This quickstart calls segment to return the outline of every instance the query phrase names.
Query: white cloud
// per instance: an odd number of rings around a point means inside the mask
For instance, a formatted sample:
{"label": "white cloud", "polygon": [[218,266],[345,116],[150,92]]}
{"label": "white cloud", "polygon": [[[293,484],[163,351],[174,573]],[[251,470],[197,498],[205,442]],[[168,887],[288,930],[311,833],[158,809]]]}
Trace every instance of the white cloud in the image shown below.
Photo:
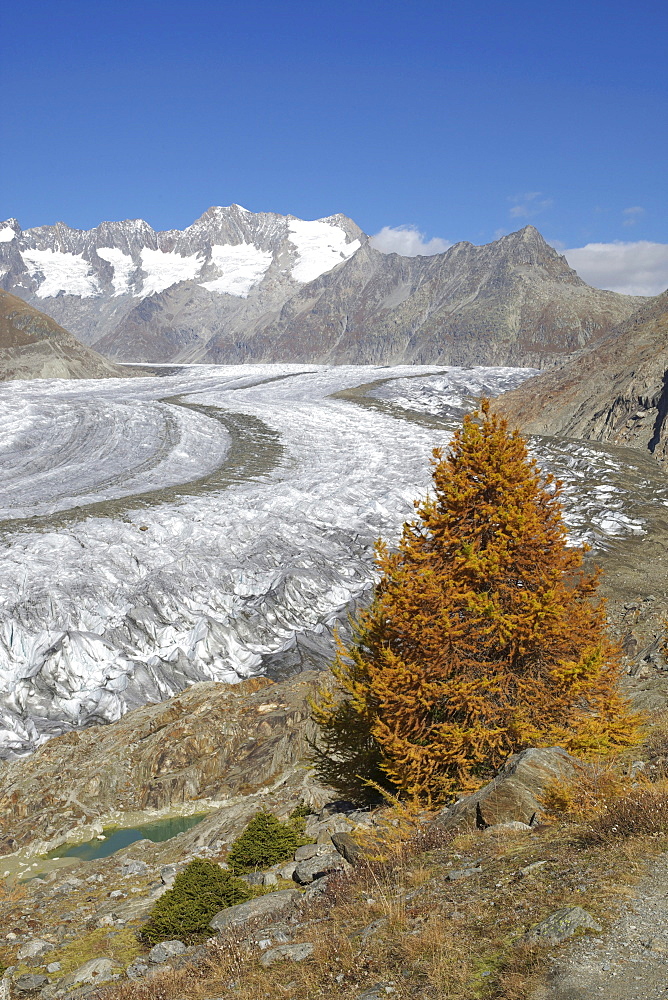
{"label": "white cloud", "polygon": [[624,218],[623,225],[629,227],[636,225],[639,220],[645,213],[645,209],[641,206],[632,206],[623,210],[623,214]]}
{"label": "white cloud", "polygon": [[529,218],[534,217],[546,209],[550,207],[553,203],[552,199],[542,197],[542,192],[538,191],[528,192],[510,197],[508,200],[513,203],[509,213],[512,218]]}
{"label": "white cloud", "polygon": [[655,295],[668,288],[668,244],[645,241],[627,242],[618,241],[611,243],[591,243],[579,248],[565,249],[563,253],[571,267],[590,285],[627,294],[642,295]]}
{"label": "white cloud", "polygon": [[450,241],[437,237],[426,240],[425,235],[412,225],[405,225],[396,227],[385,226],[376,234],[370,238],[370,245],[382,253],[396,253],[403,256],[432,255],[442,253],[453,245]]}

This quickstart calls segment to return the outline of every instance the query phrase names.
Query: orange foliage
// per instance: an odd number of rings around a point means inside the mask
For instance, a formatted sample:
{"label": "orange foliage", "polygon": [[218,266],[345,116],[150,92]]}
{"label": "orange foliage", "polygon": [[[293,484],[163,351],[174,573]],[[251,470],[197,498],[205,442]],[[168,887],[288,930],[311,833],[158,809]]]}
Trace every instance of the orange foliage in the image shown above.
{"label": "orange foliage", "polygon": [[[519,431],[509,432],[506,422],[489,413],[489,403],[483,400],[482,413],[466,416],[446,455],[434,450],[434,494],[416,504],[417,519],[405,525],[397,552],[378,543],[377,563],[382,575],[371,607],[359,615],[353,644],[339,650],[333,670],[344,696],[342,701],[325,694],[313,708],[323,739],[315,764],[322,778],[334,784],[339,767],[342,789],[353,791],[350,762],[373,760],[375,774],[358,774],[357,785],[381,772],[397,790],[425,802],[438,802],[475,788],[489,778],[509,755],[529,746],[559,745],[579,753],[602,753],[637,741],[639,720],[618,693],[618,652],[605,637],[604,605],[596,597],[599,576],[582,571],[582,550],[568,547],[559,499],[560,484],[540,472]],[[356,757],[349,744],[352,733],[364,736],[364,753]]]}

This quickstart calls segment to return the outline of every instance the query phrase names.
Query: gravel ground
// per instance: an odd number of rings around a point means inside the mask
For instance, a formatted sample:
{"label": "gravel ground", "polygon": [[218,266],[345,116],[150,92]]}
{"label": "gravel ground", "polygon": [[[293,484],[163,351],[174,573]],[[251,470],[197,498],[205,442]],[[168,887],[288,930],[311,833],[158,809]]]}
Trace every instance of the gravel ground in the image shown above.
{"label": "gravel ground", "polygon": [[625,905],[618,919],[603,936],[581,938],[554,957],[546,986],[534,993],[531,1000],[589,1000],[596,996],[611,1000],[666,1000],[668,996],[668,855],[664,854],[652,864],[647,878],[638,886],[634,898]]}

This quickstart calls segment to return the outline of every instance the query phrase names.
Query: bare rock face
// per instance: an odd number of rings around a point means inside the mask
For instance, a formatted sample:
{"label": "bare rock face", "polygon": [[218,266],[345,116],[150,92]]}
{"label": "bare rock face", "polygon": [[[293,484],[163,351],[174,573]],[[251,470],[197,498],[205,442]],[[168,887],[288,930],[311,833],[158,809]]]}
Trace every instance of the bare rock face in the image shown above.
{"label": "bare rock face", "polygon": [[108,357],[124,361],[189,362],[426,363],[543,366],[556,362],[629,316],[642,300],[588,287],[531,225],[483,247],[461,242],[439,255],[408,258],[376,251],[353,221],[340,214],[311,222],[271,213],[253,213],[234,205],[212,208],[184,231],[156,232],[142,220],[106,222],[88,232],[71,229],[62,223],[23,231],[15,219],[0,224],[0,286],[19,293]]}
{"label": "bare rock face", "polygon": [[128,373],[112,364],[99,354],[79,342],[49,316],[32,307],[18,297],[0,289],[0,380],[43,378],[86,378],[123,377]]}
{"label": "bare rock face", "polygon": [[[514,365],[542,367],[564,357],[630,314],[641,300],[593,289],[586,285],[534,227],[529,226],[483,247],[461,242],[438,256],[408,258],[381,254],[366,244],[344,264],[307,285],[284,305],[279,314],[256,326],[249,348],[264,358],[271,352],[285,360],[339,363],[440,363],[460,365]],[[222,361],[229,349],[222,334],[209,341],[206,358]]]}
{"label": "bare rock face", "polygon": [[454,805],[446,807],[436,818],[435,822],[447,829],[458,830],[475,830],[477,825],[494,826],[500,824],[528,824],[534,814],[540,815],[542,809],[540,797],[550,782],[574,777],[579,762],[560,747],[547,748],[530,748],[512,756],[493,780],[472,794],[457,801]]}
{"label": "bare rock face", "polygon": [[668,291],[641,306],[632,317],[559,368],[539,375],[517,389],[505,394],[496,401],[495,409],[526,432],[576,437],[635,448],[652,454],[662,463],[666,461],[668,449],[668,430],[665,417],[668,411]]}
{"label": "bare rock face", "polygon": [[196,684],[175,698],[131,711],[118,722],[55,737],[29,757],[12,762],[0,772],[0,853],[7,854],[27,845],[49,842],[55,846],[77,827],[99,823],[100,818],[177,806],[193,800],[201,801],[203,809],[229,800],[229,805],[208,817],[184,837],[193,847],[238,834],[255,812],[264,807],[288,814],[297,802],[308,797],[309,772],[297,765],[307,750],[307,739],[313,736],[308,706],[318,674],[311,672],[277,685],[260,677],[235,686],[212,682]]}

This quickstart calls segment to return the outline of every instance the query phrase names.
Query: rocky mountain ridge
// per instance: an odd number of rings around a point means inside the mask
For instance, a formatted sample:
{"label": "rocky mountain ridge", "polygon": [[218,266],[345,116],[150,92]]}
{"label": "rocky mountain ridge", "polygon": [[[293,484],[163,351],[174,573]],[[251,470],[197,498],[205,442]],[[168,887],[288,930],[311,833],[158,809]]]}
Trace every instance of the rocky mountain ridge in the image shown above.
{"label": "rocky mountain ridge", "polygon": [[122,377],[127,373],[90,348],[86,347],[51,318],[14,295],[0,289],[0,380],[43,378],[89,378]]}
{"label": "rocky mountain ridge", "polygon": [[355,223],[341,214],[311,222],[271,213],[254,213],[234,205],[212,208],[185,230],[157,232],[141,220],[103,223],[89,231],[74,230],[62,223],[23,231],[15,219],[0,224],[0,285],[43,309],[82,340],[110,358],[129,361],[237,363],[251,361],[287,361],[341,363],[412,363],[548,365],[604,334],[634,311],[642,300],[588,287],[531,225],[483,247],[461,242],[439,255],[411,257],[379,253]]}
{"label": "rocky mountain ridge", "polygon": [[277,685],[262,677],[236,685],[208,682],[193,685],[177,697],[136,709],[112,725],[91,727],[56,737],[25,759],[7,764],[0,772],[0,856],[28,847],[30,854],[45,852],[67,840],[89,839],[102,832],[102,824],[148,822],[161,812],[195,803],[200,813],[228,806],[192,831],[193,844],[207,830],[231,824],[236,835],[253,812],[277,798],[275,785],[280,788],[278,811],[288,814],[301,800],[320,805],[325,800],[317,784],[298,764],[315,732],[308,705],[320,676],[312,670]]}
{"label": "rocky mountain ridge", "polygon": [[498,411],[529,433],[558,435],[612,443],[649,452],[663,464],[668,456],[668,429],[666,422],[668,407],[668,290],[645,303],[631,317],[589,348],[579,352],[562,366],[540,375],[501,397],[495,404]]}

